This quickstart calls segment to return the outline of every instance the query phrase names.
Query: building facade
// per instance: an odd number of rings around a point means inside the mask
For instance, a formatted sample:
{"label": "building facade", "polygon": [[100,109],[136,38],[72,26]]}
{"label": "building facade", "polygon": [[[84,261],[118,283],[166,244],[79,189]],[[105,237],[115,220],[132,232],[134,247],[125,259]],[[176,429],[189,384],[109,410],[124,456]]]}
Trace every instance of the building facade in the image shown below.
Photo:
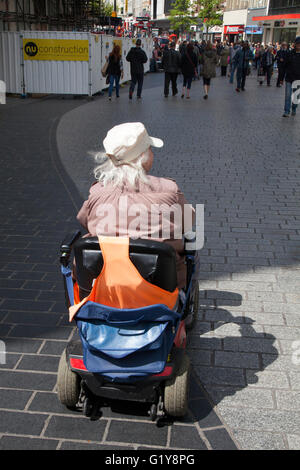
{"label": "building facade", "polygon": [[252,42],[261,42],[263,38],[263,27],[253,20],[254,15],[262,16],[267,14],[268,0],[227,0],[223,17],[223,38],[231,42],[235,42],[242,39],[246,39]]}
{"label": "building facade", "polygon": [[300,36],[300,0],[270,0],[267,15],[257,15],[253,17],[253,21],[255,21],[262,25],[264,29],[264,35],[263,39],[264,43],[280,43],[284,41],[291,43],[293,42],[296,36]]}

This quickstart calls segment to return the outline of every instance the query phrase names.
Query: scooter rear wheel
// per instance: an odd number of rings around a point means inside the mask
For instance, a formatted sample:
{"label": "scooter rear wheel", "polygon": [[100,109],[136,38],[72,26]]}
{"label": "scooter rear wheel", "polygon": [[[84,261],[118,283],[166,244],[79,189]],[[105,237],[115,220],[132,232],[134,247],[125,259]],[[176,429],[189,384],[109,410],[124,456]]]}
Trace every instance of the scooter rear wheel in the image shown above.
{"label": "scooter rear wheel", "polygon": [[183,354],[180,359],[180,363],[177,372],[176,376],[172,379],[166,382],[164,392],[164,405],[166,413],[171,416],[176,417],[182,417],[186,415],[188,406],[188,393],[189,385],[190,365],[190,361],[189,357],[185,354]]}
{"label": "scooter rear wheel", "polygon": [[66,349],[64,350],[59,362],[58,372],[57,379],[57,390],[58,398],[62,404],[70,408],[75,408],[77,403],[79,399],[80,389],[79,379],[78,375],[71,370],[67,361]]}

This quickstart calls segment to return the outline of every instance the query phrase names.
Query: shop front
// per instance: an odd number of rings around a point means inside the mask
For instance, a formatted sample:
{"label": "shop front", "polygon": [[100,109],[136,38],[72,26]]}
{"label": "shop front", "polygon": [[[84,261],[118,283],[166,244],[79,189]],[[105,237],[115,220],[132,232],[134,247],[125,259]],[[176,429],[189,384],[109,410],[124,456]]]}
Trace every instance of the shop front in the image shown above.
{"label": "shop front", "polygon": [[260,16],[252,17],[253,21],[257,21],[258,25],[264,28],[263,39],[264,44],[274,43],[280,43],[284,42],[293,43],[296,37],[300,35],[300,13],[293,13],[295,14],[278,15]]}
{"label": "shop front", "polygon": [[256,25],[252,25],[250,26],[246,26],[245,30],[245,34],[246,40],[247,40],[252,43],[261,43],[263,38],[263,27],[260,27]]}
{"label": "shop front", "polygon": [[231,43],[233,43],[243,39],[243,37],[245,30],[245,26],[243,25],[225,25],[224,28],[224,39]]}

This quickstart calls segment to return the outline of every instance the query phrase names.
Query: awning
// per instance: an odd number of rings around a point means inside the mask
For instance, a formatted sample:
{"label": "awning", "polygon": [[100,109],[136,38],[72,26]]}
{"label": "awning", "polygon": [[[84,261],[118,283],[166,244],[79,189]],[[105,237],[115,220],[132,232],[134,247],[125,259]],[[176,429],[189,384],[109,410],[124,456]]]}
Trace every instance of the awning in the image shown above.
{"label": "awning", "polygon": [[300,14],[298,13],[294,14],[288,14],[278,15],[260,16],[256,16],[251,19],[254,21],[263,21],[278,20],[278,21],[287,19],[300,19]]}

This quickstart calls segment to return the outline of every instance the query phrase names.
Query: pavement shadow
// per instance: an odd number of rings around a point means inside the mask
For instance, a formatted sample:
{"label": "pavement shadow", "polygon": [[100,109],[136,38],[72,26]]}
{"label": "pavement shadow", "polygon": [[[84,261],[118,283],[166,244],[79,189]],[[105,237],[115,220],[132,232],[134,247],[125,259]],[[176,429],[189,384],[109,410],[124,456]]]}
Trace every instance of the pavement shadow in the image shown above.
{"label": "pavement shadow", "polygon": [[[230,307],[242,306],[242,296],[235,292],[211,290],[201,291],[201,296],[198,314],[198,321],[188,338],[188,351],[192,358],[192,362],[197,375],[198,391],[193,393],[192,402],[205,397],[215,406],[228,396],[232,396],[251,385],[258,383],[257,373],[263,371],[269,365],[275,361],[279,355],[278,351],[274,345],[276,338],[267,332],[255,331],[255,322],[251,317],[240,314],[231,314]],[[204,406],[198,400],[198,406],[192,406],[192,412],[197,421],[201,421],[211,413],[210,407]],[[235,330],[236,336],[226,333]],[[210,363],[207,362],[207,357],[211,352]],[[224,334],[220,331],[224,328]],[[206,334],[210,332],[211,336]]]}

